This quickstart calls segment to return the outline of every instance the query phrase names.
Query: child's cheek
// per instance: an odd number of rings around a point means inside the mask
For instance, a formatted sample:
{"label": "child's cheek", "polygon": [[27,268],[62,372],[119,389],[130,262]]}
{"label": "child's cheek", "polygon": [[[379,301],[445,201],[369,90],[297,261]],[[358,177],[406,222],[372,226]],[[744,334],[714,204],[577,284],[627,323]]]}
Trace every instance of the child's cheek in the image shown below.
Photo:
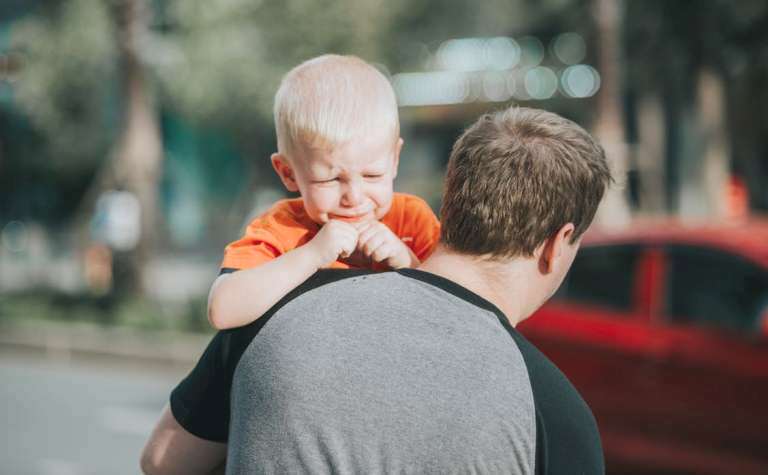
{"label": "child's cheek", "polygon": [[393,196],[392,181],[386,183],[382,183],[376,190],[375,197],[373,198],[376,203],[377,209],[377,218],[380,219],[388,212],[391,205]]}
{"label": "child's cheek", "polygon": [[323,190],[317,190],[313,197],[314,204],[316,209],[321,212],[331,212],[335,210],[339,203],[338,193],[331,189],[325,189]]}
{"label": "child's cheek", "polygon": [[380,206],[388,206],[392,200],[393,194],[393,185],[392,181],[388,181],[381,184],[377,192],[377,200]]}

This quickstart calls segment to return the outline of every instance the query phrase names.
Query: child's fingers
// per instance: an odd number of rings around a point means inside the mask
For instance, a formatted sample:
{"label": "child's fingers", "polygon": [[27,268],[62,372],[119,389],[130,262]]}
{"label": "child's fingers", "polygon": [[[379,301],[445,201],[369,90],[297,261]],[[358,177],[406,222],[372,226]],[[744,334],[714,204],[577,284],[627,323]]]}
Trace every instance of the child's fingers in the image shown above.
{"label": "child's fingers", "polygon": [[358,238],[359,248],[364,249],[366,243],[367,243],[373,239],[377,239],[375,246],[379,246],[379,239],[386,241],[395,241],[400,239],[385,225],[377,222],[373,224],[368,228],[361,232]]}
{"label": "child's fingers", "polygon": [[353,228],[350,232],[346,233],[342,242],[342,250],[341,255],[345,258],[350,256],[354,252],[357,247],[358,239],[358,234]]}
{"label": "child's fingers", "polygon": [[332,246],[334,255],[341,258],[349,257],[354,251],[357,246],[358,240],[358,232],[356,228],[350,224],[342,221],[332,220],[325,225],[321,231],[325,231],[324,236],[321,238],[326,242],[328,246]]}
{"label": "child's fingers", "polygon": [[350,257],[353,253],[355,248],[355,244],[350,244],[347,242],[341,245],[339,255],[341,258],[345,258]]}
{"label": "child's fingers", "polygon": [[333,221],[334,225],[333,230],[333,235],[339,237],[339,236],[352,237],[356,242],[359,234],[358,230],[352,225],[352,224],[340,221]]}
{"label": "child's fingers", "polygon": [[350,257],[354,251],[354,249],[350,249],[349,246],[343,245],[339,253],[339,257],[344,258]]}
{"label": "child's fingers", "polygon": [[387,242],[387,236],[383,233],[376,233],[364,240],[360,240],[361,245],[361,249],[366,256],[372,257],[374,251]]}
{"label": "child's fingers", "polygon": [[361,233],[371,228],[373,223],[378,223],[374,221],[364,221],[362,222],[354,222],[349,224],[354,227],[357,231],[359,233]]}
{"label": "child's fingers", "polygon": [[359,234],[359,230],[353,224],[338,220],[332,220],[333,224],[335,230],[342,233],[349,234],[356,236]]}
{"label": "child's fingers", "polygon": [[360,243],[364,243],[368,241],[373,235],[377,234],[380,230],[378,223],[372,223],[368,222],[364,227],[358,228],[358,240]]}
{"label": "child's fingers", "polygon": [[376,262],[382,262],[388,259],[394,255],[394,246],[388,242],[384,242],[372,252],[371,258]]}

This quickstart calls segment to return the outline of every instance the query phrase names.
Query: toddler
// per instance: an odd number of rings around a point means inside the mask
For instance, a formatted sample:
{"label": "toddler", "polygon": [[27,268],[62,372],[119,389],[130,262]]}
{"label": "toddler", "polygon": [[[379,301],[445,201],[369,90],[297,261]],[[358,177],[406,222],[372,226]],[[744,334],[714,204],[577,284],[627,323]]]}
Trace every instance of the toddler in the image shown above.
{"label": "toddler", "polygon": [[211,324],[218,329],[238,327],[252,322],[320,268],[372,268],[381,270],[416,266],[431,253],[439,238],[439,221],[427,204],[418,197],[392,191],[402,145],[395,95],[387,78],[365,61],[351,56],[325,55],[303,62],[285,76],[275,96],[274,113],[278,151],[271,156],[272,166],[289,192],[299,192],[301,197],[279,201],[248,225],[244,236],[226,247],[219,275],[209,293],[208,314]]}

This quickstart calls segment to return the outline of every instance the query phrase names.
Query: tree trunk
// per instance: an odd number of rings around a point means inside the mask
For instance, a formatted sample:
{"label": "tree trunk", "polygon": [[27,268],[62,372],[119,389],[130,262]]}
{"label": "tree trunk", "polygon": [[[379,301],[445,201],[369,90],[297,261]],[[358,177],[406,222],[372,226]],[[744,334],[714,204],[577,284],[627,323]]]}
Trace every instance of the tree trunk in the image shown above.
{"label": "tree trunk", "polygon": [[158,190],[163,152],[161,135],[155,111],[151,85],[144,70],[139,53],[139,39],[146,31],[150,10],[145,0],[122,0],[116,3],[114,10],[118,27],[118,41],[123,82],[124,112],[120,133],[113,154],[114,180],[117,185],[134,194],[140,205],[140,236],[136,247],[125,255],[123,260],[124,270],[115,269],[116,285],[120,285],[118,281],[118,272],[125,272],[124,288],[117,291],[142,292],[146,264],[152,249],[159,217],[158,210]]}
{"label": "tree trunk", "polygon": [[730,169],[728,154],[727,137],[724,120],[724,93],[722,80],[710,70],[700,70],[697,79],[696,116],[692,121],[695,128],[692,134],[689,154],[683,162],[681,174],[680,216],[699,218],[706,217],[723,218],[727,213],[725,195]]}
{"label": "tree trunk", "polygon": [[635,150],[635,164],[638,173],[639,193],[639,212],[648,215],[663,215],[666,211],[667,199],[666,195],[665,160],[666,133],[664,111],[658,94],[651,93],[640,100],[638,111],[638,144]]}
{"label": "tree trunk", "polygon": [[608,190],[596,216],[597,224],[604,227],[614,227],[626,224],[630,217],[629,207],[625,193],[628,149],[625,138],[623,115],[620,105],[621,57],[621,36],[619,31],[623,4],[622,0],[595,0],[594,9],[599,39],[601,83],[601,89],[597,97],[597,117],[594,127],[594,134],[604,148],[614,177],[617,183]]}

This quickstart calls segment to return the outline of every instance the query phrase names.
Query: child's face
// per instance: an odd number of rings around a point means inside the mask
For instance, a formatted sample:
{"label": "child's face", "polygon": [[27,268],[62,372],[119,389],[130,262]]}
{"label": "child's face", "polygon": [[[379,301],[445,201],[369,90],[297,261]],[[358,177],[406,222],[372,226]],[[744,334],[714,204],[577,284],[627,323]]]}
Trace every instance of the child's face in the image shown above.
{"label": "child's face", "polygon": [[272,159],[274,167],[289,191],[299,191],[304,201],[305,209],[311,219],[320,225],[334,219],[350,222],[362,222],[381,219],[390,209],[393,191],[393,181],[396,175],[402,141],[388,133],[353,141],[326,149],[302,147],[303,151],[292,156],[290,162],[282,154],[273,154]]}

